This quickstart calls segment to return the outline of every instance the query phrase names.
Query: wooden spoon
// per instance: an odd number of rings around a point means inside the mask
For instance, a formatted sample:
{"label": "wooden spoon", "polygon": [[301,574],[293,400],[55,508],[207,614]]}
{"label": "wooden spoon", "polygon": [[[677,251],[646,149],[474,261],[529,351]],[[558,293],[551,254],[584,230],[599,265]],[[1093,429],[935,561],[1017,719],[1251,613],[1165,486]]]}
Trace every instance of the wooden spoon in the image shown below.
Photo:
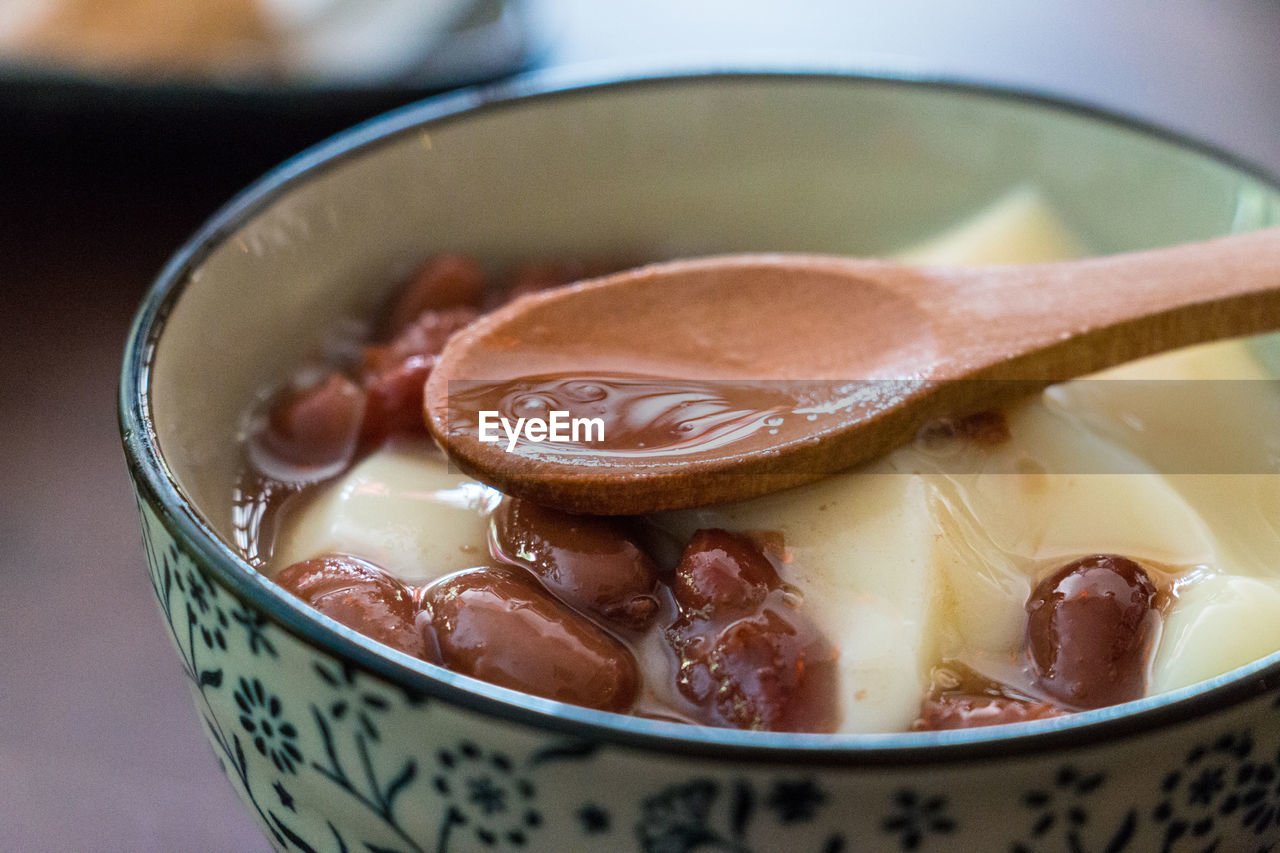
{"label": "wooden spoon", "polygon": [[[1280,227],[1190,245],[1079,261],[980,268],[916,267],[881,261],[798,255],[741,255],[662,263],[520,298],[476,322],[450,340],[425,387],[428,428],[460,468],[506,492],[576,512],[607,514],[643,513],[746,498],[803,483],[867,460],[911,439],[928,421],[992,408],[1049,384],[1175,347],[1280,328]],[[479,413],[534,417],[559,409],[565,441],[536,440],[536,432],[513,444],[492,416],[486,416],[488,441],[481,441]],[[588,421],[595,416],[605,428],[602,442]],[[585,428],[574,441],[568,432],[574,420]]]}

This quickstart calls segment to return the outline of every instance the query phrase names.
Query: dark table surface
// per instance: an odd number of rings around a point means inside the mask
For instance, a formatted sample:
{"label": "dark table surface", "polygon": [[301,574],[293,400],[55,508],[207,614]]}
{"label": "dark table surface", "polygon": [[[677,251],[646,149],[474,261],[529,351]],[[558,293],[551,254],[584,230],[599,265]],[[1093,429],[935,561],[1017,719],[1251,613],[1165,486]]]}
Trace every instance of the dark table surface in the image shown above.
{"label": "dark table surface", "polygon": [[[401,92],[337,103],[328,111],[297,113],[279,101],[232,114],[193,101],[164,115],[137,101],[37,104],[0,81],[0,461],[0,745],[0,850],[245,851],[267,848],[220,774],[203,740],[145,579],[135,511],[115,427],[116,384],[123,343],[133,310],[167,255],[237,189],[285,155],[405,96]],[[1280,172],[1280,3],[1252,0],[988,3],[756,2],[531,0],[532,22],[546,47],[538,64],[702,65],[735,59],[816,64],[832,60],[865,68],[966,77],[1054,93],[1119,109],[1177,128]]]}

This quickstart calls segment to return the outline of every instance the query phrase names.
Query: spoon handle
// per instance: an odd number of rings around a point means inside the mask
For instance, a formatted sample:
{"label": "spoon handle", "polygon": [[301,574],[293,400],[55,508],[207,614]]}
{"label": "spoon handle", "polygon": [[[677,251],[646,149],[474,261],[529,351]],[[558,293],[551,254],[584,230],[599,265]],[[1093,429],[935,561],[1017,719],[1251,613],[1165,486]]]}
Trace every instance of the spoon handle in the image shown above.
{"label": "spoon handle", "polygon": [[948,304],[938,315],[954,347],[946,365],[939,365],[939,378],[1002,378],[1055,381],[1085,374],[1173,348],[1280,328],[1280,227],[1175,247],[1064,263],[946,271],[945,292],[937,294]]}

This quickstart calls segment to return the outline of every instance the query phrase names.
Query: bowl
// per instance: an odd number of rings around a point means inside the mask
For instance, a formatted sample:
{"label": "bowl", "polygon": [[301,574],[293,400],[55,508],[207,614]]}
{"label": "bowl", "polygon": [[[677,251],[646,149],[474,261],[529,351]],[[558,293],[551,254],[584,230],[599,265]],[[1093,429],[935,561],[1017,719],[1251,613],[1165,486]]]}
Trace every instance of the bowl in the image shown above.
{"label": "bowl", "polygon": [[1092,247],[1103,252],[1171,244],[1280,222],[1280,185],[1221,153],[1119,117],[1035,96],[950,82],[867,78],[843,72],[680,73],[584,84],[545,74],[429,100],[357,127],[285,163],[221,209],[167,265],[140,309],[129,342],[121,389],[121,420],[153,587],[203,726],[222,769],[275,848],[309,850],[802,850],[1261,849],[1280,841],[1280,653],[1189,688],[1118,706],[1013,727],[872,735],[805,735],[708,729],[578,708],[484,684],[384,648],[307,607],[258,573],[229,545],[239,417],[345,317],[366,315],[429,250],[462,251],[496,263],[549,255],[675,256],[754,250],[877,255],[935,231],[1014,185],[1035,182]]}

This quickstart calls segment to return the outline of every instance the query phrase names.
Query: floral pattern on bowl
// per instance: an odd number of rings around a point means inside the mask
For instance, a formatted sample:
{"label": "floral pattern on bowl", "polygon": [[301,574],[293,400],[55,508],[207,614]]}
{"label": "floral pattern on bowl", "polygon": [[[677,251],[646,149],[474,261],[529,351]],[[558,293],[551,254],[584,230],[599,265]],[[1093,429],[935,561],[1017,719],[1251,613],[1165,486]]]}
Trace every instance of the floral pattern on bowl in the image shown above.
{"label": "floral pattern on bowl", "polygon": [[674,754],[647,753],[599,742],[568,739],[488,718],[389,683],[303,641],[227,589],[179,545],[153,508],[139,504],[152,586],[219,765],[278,850],[316,851],[594,850],[599,849],[670,853],[791,849],[830,853],[865,849],[912,850],[1269,850],[1280,837],[1280,692],[1214,716],[1212,726],[1191,725],[1066,752],[881,769],[696,762]]}

